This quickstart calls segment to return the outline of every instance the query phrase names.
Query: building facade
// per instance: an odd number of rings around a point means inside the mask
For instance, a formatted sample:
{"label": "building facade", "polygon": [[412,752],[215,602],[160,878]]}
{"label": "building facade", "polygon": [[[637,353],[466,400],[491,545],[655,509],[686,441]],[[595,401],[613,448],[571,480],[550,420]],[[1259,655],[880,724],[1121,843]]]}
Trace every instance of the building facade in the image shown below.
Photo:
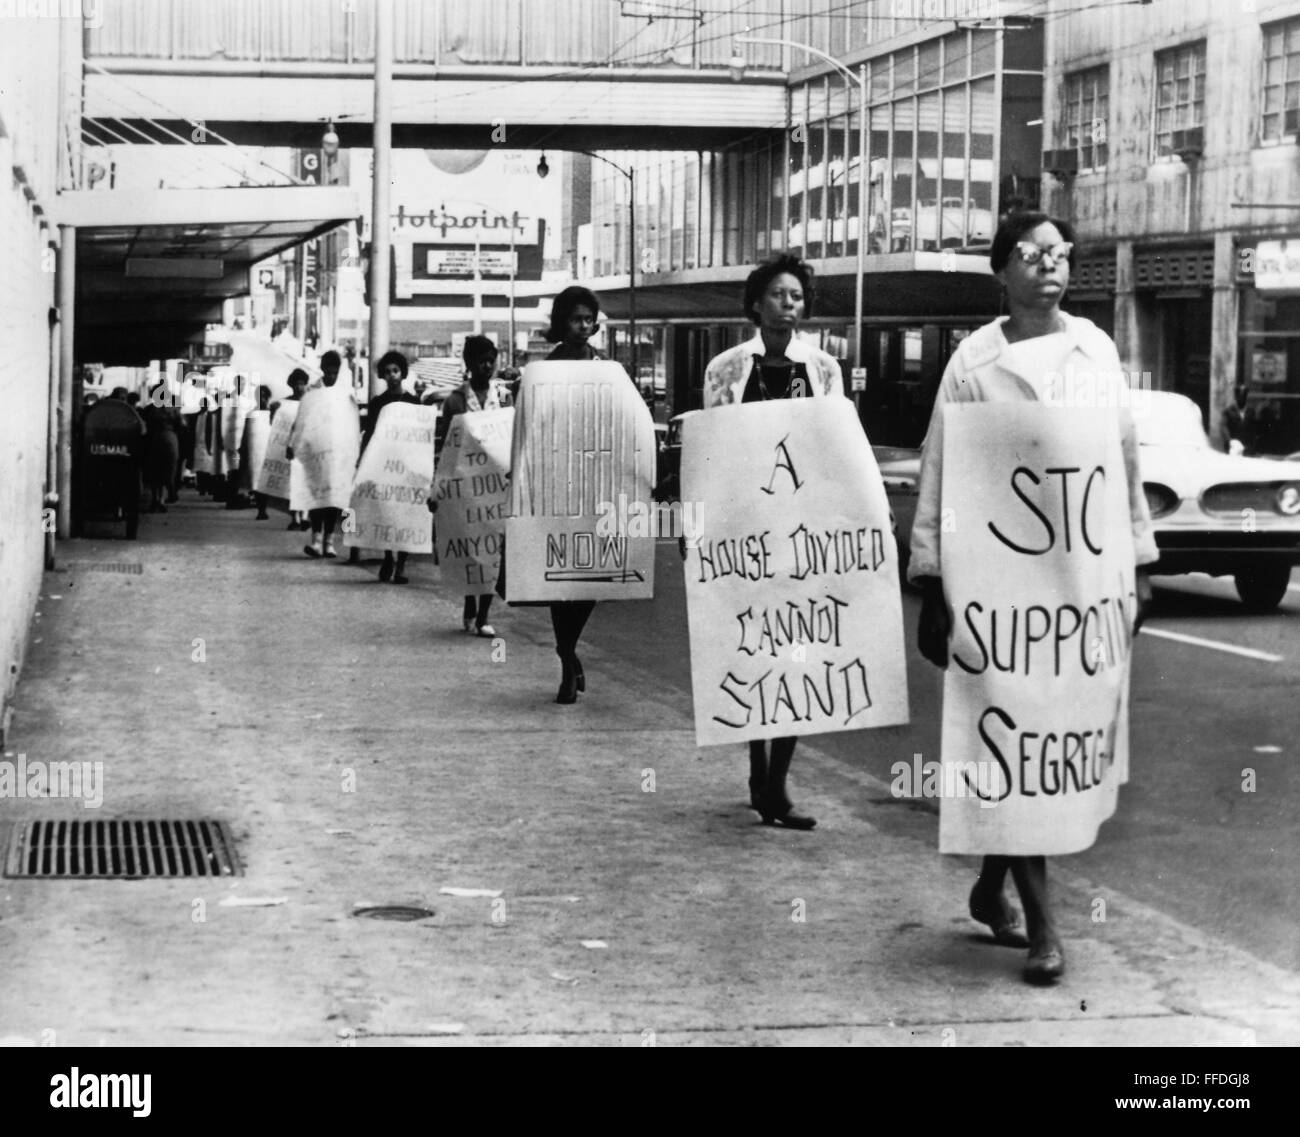
{"label": "building facade", "polygon": [[1300,4],[1259,0],[1241,5],[1189,0],[1185,3],[1075,11],[1055,2],[1047,11],[1045,199],[1050,210],[1074,222],[1086,247],[1072,290],[1076,305],[1113,334],[1127,367],[1157,388],[1181,392],[1198,402],[1214,439],[1238,382],[1249,387],[1248,411],[1258,424],[1256,449],[1285,455],[1300,448],[1300,212]]}
{"label": "building facade", "polygon": [[[627,313],[624,285],[630,259],[637,266],[638,365],[665,377],[673,412],[697,407],[706,359],[753,332],[741,309],[741,281],[756,262],[785,249],[811,262],[819,278],[818,312],[810,324],[830,353],[867,368],[859,406],[874,441],[914,447],[922,437],[944,363],[963,336],[998,312],[999,295],[986,258],[998,217],[1011,208],[1037,206],[1040,191],[1044,24],[1038,19],[987,21],[964,5],[946,4],[956,19],[940,20],[933,6],[867,1],[814,20],[790,19],[761,33],[782,41],[789,78],[784,118],[722,150],[690,153],[607,152],[633,179],[609,167],[593,166],[592,225],[594,276],[611,290],[616,352],[626,363],[631,351],[617,342]],[[751,52],[765,48],[736,40],[737,98],[744,98]],[[864,289],[862,342],[855,357],[853,331],[860,242]],[[627,200],[634,180],[637,206],[633,256]],[[831,54],[849,74],[801,46]]]}
{"label": "building facade", "polygon": [[58,234],[53,205],[62,174],[60,156],[68,153],[63,120],[67,51],[79,52],[82,21],[59,18],[56,4],[54,14],[4,17],[0,38],[0,165],[7,173],[0,195],[0,234],[5,250],[5,270],[0,275],[0,510],[0,582],[0,736],[7,731],[10,699],[24,658],[43,573],[47,538],[53,540],[53,512],[46,512],[47,494],[58,492],[55,465],[59,370]]}

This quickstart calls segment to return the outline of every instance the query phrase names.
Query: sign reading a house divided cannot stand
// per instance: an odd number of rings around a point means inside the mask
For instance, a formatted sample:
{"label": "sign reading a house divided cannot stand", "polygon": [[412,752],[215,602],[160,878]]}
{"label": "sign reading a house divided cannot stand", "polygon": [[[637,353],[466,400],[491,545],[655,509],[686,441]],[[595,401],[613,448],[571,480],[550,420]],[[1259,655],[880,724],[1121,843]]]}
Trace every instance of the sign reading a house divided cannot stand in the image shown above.
{"label": "sign reading a house divided cannot stand", "polygon": [[725,406],[687,417],[683,424],[682,497],[696,506],[695,534],[688,536],[685,570],[697,744],[704,745],[897,725],[909,721],[897,554],[883,482],[851,402],[838,396]]}

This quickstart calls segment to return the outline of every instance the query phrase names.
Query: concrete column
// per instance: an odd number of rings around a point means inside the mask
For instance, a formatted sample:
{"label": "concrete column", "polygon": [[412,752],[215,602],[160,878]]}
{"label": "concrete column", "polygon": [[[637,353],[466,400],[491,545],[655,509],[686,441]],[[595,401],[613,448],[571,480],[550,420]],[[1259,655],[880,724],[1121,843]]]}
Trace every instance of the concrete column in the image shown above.
{"label": "concrete column", "polygon": [[72,438],[72,424],[74,411],[73,380],[74,364],[76,228],[62,224],[59,228],[60,240],[57,265],[57,288],[59,313],[58,422],[57,430],[58,450],[58,499],[55,531],[60,539],[71,537]]}
{"label": "concrete column", "polygon": [[1138,316],[1134,283],[1134,253],[1132,241],[1119,241],[1116,248],[1116,283],[1114,301],[1114,337],[1120,360],[1126,369],[1139,371],[1139,343]]}
{"label": "concrete column", "polygon": [[374,119],[372,142],[373,171],[372,192],[372,232],[370,269],[369,388],[372,397],[380,393],[384,385],[377,375],[378,360],[389,348],[389,307],[391,228],[391,180],[393,29],[393,0],[377,0],[375,7]]}
{"label": "concrete column", "polygon": [[1211,366],[1208,426],[1211,439],[1219,439],[1223,410],[1233,401],[1238,372],[1238,337],[1240,295],[1236,285],[1237,256],[1232,231],[1223,231],[1215,234],[1211,328]]}

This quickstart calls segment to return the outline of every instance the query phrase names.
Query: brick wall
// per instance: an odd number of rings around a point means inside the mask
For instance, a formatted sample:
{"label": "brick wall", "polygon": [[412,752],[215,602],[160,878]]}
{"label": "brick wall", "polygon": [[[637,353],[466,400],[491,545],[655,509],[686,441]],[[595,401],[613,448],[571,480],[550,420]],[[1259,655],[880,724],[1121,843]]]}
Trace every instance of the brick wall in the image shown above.
{"label": "brick wall", "polygon": [[51,231],[44,223],[53,205],[58,127],[59,19],[0,16],[0,715],[4,717],[21,669],[42,580],[44,540],[42,514],[46,467],[51,349],[50,308],[55,302],[54,254],[49,245]]}

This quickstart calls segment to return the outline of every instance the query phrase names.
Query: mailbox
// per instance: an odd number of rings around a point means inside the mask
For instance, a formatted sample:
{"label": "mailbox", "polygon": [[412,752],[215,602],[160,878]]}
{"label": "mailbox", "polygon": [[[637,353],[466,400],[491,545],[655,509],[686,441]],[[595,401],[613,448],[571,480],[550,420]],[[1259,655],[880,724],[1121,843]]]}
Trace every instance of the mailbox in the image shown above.
{"label": "mailbox", "polygon": [[78,511],[82,520],[95,513],[126,521],[126,538],[136,539],[140,506],[142,460],[144,451],[145,424],[139,414],[125,401],[111,398],[101,400],[86,410],[82,424],[80,452],[79,502]]}

